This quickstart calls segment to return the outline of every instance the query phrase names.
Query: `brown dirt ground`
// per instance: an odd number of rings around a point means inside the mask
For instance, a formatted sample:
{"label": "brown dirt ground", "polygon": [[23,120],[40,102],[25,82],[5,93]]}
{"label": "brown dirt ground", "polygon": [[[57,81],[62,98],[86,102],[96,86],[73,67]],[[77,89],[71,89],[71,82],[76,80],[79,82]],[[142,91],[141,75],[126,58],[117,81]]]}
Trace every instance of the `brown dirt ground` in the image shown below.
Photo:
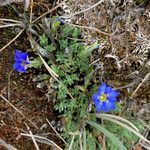
{"label": "brown dirt ground", "polygon": [[[0,94],[4,96],[12,104],[20,111],[21,111],[24,116],[20,115],[17,111],[12,108],[8,103],[4,102],[2,98],[0,98],[0,136],[6,143],[10,144],[18,149],[23,150],[31,150],[35,149],[34,145],[31,140],[23,137],[17,137],[21,132],[25,132],[29,133],[25,124],[26,123],[30,128],[33,134],[50,133],[47,137],[48,139],[52,140],[58,144],[58,145],[62,145],[62,142],[57,137],[54,133],[51,128],[47,123],[46,118],[50,121],[57,120],[56,114],[53,110],[53,106],[47,99],[45,95],[45,91],[41,91],[37,89],[35,84],[33,84],[32,79],[36,74],[35,70],[29,70],[24,74],[20,74],[17,72],[13,71],[12,65],[14,61],[14,50],[19,49],[25,52],[29,48],[29,44],[26,39],[26,34],[24,33],[12,44],[1,52],[0,53]],[[14,32],[13,28],[9,28],[11,29],[0,30],[0,46],[1,48],[6,44],[14,37],[16,36],[16,33],[12,33]],[[0,7],[0,18],[12,18],[11,14],[7,12],[9,8],[5,7]],[[50,146],[39,144],[39,145],[42,150],[51,149]],[[46,128],[40,129],[45,123],[47,126]],[[29,120],[38,127],[37,128],[29,122]],[[0,150],[4,150],[1,146]]]}

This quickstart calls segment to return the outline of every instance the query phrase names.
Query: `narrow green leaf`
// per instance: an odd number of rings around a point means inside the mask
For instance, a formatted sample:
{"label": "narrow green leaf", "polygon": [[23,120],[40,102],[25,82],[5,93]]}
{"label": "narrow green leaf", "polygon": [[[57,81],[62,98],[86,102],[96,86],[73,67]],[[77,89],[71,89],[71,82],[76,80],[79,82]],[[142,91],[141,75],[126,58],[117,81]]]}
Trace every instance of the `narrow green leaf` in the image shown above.
{"label": "narrow green leaf", "polygon": [[98,41],[94,42],[94,43],[90,45],[85,47],[85,51],[84,52],[86,56],[90,56],[90,55],[94,49],[96,49],[98,46]]}
{"label": "narrow green leaf", "polygon": [[35,60],[30,60],[30,64],[29,67],[32,68],[32,67],[37,68],[41,68],[43,64],[41,60],[38,58],[33,59]]}
{"label": "narrow green leaf", "polygon": [[86,139],[87,141],[86,136],[86,131],[84,127],[83,136],[83,150],[86,150]]}
{"label": "narrow green leaf", "polygon": [[33,82],[37,82],[45,80],[47,80],[51,77],[49,75],[45,74],[40,74],[42,75],[38,75],[32,79]]}
{"label": "narrow green leaf", "polygon": [[97,129],[97,130],[101,132],[105,135],[106,135],[116,146],[117,144],[120,149],[121,150],[127,150],[125,146],[111,133],[103,127],[100,125],[92,121],[87,121],[87,125],[88,124],[92,126]]}
{"label": "narrow green leaf", "polygon": [[73,135],[71,141],[71,142],[69,146],[68,150],[71,150],[74,142],[75,136],[76,135]]}

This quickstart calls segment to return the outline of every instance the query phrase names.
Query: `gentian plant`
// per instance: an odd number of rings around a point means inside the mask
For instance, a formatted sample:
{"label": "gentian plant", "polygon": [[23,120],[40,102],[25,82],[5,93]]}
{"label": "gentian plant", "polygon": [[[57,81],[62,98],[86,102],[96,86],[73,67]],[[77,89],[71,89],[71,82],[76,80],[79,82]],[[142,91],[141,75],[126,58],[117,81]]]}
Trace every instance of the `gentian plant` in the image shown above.
{"label": "gentian plant", "polygon": [[[103,139],[103,135],[108,139],[110,139],[106,141],[107,149],[111,145],[109,149],[115,150],[114,145],[121,150],[126,150],[126,148],[121,141],[117,140],[122,138],[121,134],[118,134],[119,138],[113,135],[113,131],[115,134],[119,131],[115,132],[118,128],[116,125],[122,119],[121,125],[130,129],[132,124],[118,116],[116,118],[115,110],[118,103],[117,101],[117,97],[119,93],[111,87],[106,84],[107,83],[102,83],[98,88],[98,86],[93,78],[100,75],[97,72],[98,69],[91,65],[90,59],[92,52],[100,47],[97,40],[90,45],[86,46],[78,39],[81,38],[81,33],[79,29],[75,27],[68,25],[64,24],[64,21],[59,18],[55,18],[52,23],[46,22],[46,24],[49,24],[43,33],[39,38],[38,42],[34,40],[36,38],[30,38],[31,47],[35,48],[34,49],[36,58],[29,61],[27,53],[23,53],[17,50],[16,49],[15,56],[15,62],[13,68],[21,73],[26,71],[27,67],[42,68],[41,60],[48,71],[47,74],[39,74],[36,81],[44,83],[44,80],[49,81],[47,83],[51,82],[51,86],[48,85],[49,92],[48,90],[47,96],[50,101],[54,106],[53,108],[60,114],[62,128],[63,132],[61,134],[63,138],[68,142],[65,143],[71,143],[69,147],[67,146],[70,144],[66,144],[66,147],[71,150],[72,149],[78,150],[79,149],[84,149],[91,150],[102,149],[102,145],[103,143],[96,139]],[[116,123],[115,127],[111,128],[111,132],[108,126],[109,125],[108,121],[111,121],[111,124]],[[127,133],[124,132],[127,136],[124,140],[126,141],[129,134],[127,130]],[[94,106],[90,107],[93,102],[97,110],[95,111]],[[121,127],[120,131],[122,133],[123,129]],[[50,80],[53,76],[54,80]],[[105,111],[105,114],[101,113]],[[131,141],[135,139],[133,137]],[[96,89],[98,91],[95,93]]]}

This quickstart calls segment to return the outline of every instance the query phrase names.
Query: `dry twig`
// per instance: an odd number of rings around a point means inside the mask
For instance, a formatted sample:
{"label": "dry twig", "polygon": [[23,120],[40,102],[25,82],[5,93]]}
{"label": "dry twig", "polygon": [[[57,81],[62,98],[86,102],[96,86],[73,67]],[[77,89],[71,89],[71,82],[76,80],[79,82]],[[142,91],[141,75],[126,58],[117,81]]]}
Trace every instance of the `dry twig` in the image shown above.
{"label": "dry twig", "polygon": [[101,31],[98,29],[94,27],[90,27],[86,26],[77,25],[69,23],[66,23],[72,25],[73,26],[85,29],[93,30],[98,32],[99,34],[103,34],[109,36],[113,35],[112,34]]}
{"label": "dry twig", "polygon": [[20,36],[24,30],[23,28],[13,39],[2,48],[1,47],[0,52],[6,48],[7,47]]}
{"label": "dry twig", "polygon": [[51,127],[59,138],[68,146],[68,144],[60,135],[55,129],[46,117],[46,120]]}
{"label": "dry twig", "polygon": [[63,5],[65,1],[66,1],[68,0],[64,0],[63,2],[57,5],[53,8],[43,14],[31,22],[34,23],[43,17],[52,12],[58,8],[62,5]]}
{"label": "dry twig", "polygon": [[139,89],[143,84],[144,83],[149,79],[150,73],[149,71],[149,74],[148,72],[142,81],[135,90],[132,94],[130,98],[133,98]]}
{"label": "dry twig", "polygon": [[27,124],[25,123],[26,126],[31,136],[31,138],[36,148],[36,150],[40,150],[38,145],[37,144],[37,143],[33,135],[31,130]]}
{"label": "dry twig", "polygon": [[[49,145],[54,146],[59,150],[64,150],[54,142],[44,137],[36,135],[33,135],[36,141],[42,143]],[[31,135],[29,134],[20,133],[20,135],[28,137],[31,137]]]}
{"label": "dry twig", "polygon": [[81,11],[76,12],[69,15],[59,17],[62,18],[68,18],[72,17],[76,15],[78,15],[85,12],[90,10],[94,8],[95,7],[96,7],[100,4],[106,0],[100,0],[100,1],[88,8]]}
{"label": "dry twig", "polygon": [[[8,104],[13,108],[22,116],[24,116],[22,117],[26,119],[26,116],[19,110],[10,102],[4,97],[5,96],[0,95],[1,98]],[[38,128],[31,120],[27,119],[32,125],[38,129]]]}

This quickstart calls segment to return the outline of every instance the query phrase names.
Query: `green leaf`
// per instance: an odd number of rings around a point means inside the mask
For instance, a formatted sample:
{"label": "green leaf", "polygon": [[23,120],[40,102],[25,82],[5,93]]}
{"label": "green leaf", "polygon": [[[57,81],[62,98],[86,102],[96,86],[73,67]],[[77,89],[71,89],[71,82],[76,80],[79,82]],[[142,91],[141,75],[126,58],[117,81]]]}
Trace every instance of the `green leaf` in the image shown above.
{"label": "green leaf", "polygon": [[32,67],[35,68],[41,68],[43,64],[41,60],[39,59],[41,58],[35,58],[34,60],[30,60],[30,64],[29,67],[32,68]]}
{"label": "green leaf", "polygon": [[122,150],[127,150],[125,146],[111,133],[103,127],[100,125],[92,121],[87,121],[87,125],[88,124],[92,126],[97,129],[97,131],[101,132],[106,136],[116,145],[118,145],[119,149]]}
{"label": "green leaf", "polygon": [[37,50],[38,53],[42,55],[42,56],[47,58],[51,58],[48,52],[36,42],[33,38],[29,38],[30,43],[33,48]]}
{"label": "green leaf", "polygon": [[79,79],[77,75],[78,74],[74,74],[72,75],[66,75],[66,83],[70,85],[71,85],[75,82],[73,81],[78,81]]}
{"label": "green leaf", "polygon": [[92,78],[95,71],[92,70],[92,71],[87,74],[85,80],[84,85],[85,90],[86,89],[90,83],[91,78]]}
{"label": "green leaf", "polygon": [[96,144],[94,139],[91,133],[90,132],[87,136],[87,141],[86,144],[87,142],[86,148],[87,146],[87,150],[96,150]]}
{"label": "green leaf", "polygon": [[73,33],[72,31],[72,36],[76,38],[80,35],[80,29],[78,28],[74,28]]}
{"label": "green leaf", "polygon": [[83,150],[86,150],[86,139],[87,141],[86,136],[86,129],[84,127],[83,134]]}
{"label": "green leaf", "polygon": [[98,47],[98,41],[95,42],[91,45],[85,47],[84,55],[89,56],[91,55],[92,51]]}
{"label": "green leaf", "polygon": [[58,65],[57,67],[55,64],[52,64],[51,67],[54,72],[58,74],[60,73],[60,69]]}
{"label": "green leaf", "polygon": [[43,46],[49,45],[48,44],[48,39],[45,35],[44,33],[42,36],[39,36],[40,41],[40,45]]}
{"label": "green leaf", "polygon": [[118,102],[114,105],[116,106],[114,112],[119,113],[122,111],[121,103]]}
{"label": "green leaf", "polygon": [[63,50],[68,47],[68,39],[61,39],[60,41],[59,39],[60,48]]}
{"label": "green leaf", "polygon": [[49,52],[53,52],[56,48],[51,44],[49,45],[44,46],[44,49]]}
{"label": "green leaf", "polygon": [[47,80],[51,77],[49,75],[45,74],[40,74],[42,75],[38,75],[35,77],[33,79],[34,82],[39,82],[40,81]]}

